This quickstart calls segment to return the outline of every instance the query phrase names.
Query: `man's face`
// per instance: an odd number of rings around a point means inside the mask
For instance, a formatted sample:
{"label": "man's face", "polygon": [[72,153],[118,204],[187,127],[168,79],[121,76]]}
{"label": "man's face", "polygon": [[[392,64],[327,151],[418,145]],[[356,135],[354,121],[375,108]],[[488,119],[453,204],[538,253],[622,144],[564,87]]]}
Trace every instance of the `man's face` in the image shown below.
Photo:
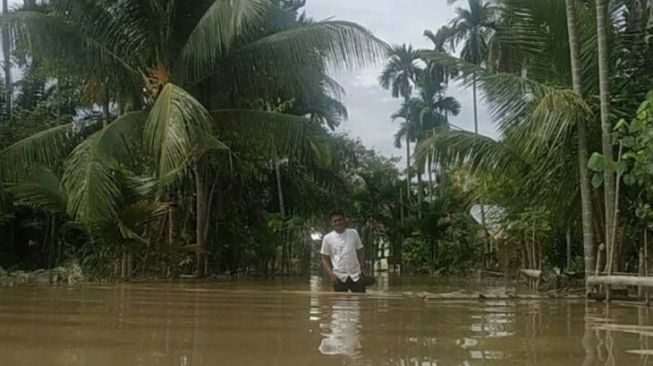
{"label": "man's face", "polygon": [[336,232],[342,232],[345,230],[346,226],[346,221],[344,217],[340,215],[335,215],[331,217],[331,224],[333,228]]}

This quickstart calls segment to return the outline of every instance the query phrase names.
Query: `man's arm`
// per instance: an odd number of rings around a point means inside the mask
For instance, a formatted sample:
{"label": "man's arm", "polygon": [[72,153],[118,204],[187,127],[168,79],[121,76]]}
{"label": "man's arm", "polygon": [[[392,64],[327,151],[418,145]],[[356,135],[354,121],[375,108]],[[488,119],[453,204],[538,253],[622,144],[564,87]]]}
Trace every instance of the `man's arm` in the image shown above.
{"label": "man's arm", "polygon": [[357,250],[357,257],[361,268],[361,272],[364,273],[365,273],[365,252],[364,248],[360,248],[362,249]]}
{"label": "man's arm", "polygon": [[359,262],[362,274],[363,273],[365,273],[365,250],[359,235],[357,231],[353,229],[355,236],[355,243],[357,258]]}
{"label": "man's arm", "polygon": [[328,276],[332,283],[336,283],[336,277],[334,273],[333,272],[333,268],[330,256],[322,254],[321,257],[321,261],[323,269]]}

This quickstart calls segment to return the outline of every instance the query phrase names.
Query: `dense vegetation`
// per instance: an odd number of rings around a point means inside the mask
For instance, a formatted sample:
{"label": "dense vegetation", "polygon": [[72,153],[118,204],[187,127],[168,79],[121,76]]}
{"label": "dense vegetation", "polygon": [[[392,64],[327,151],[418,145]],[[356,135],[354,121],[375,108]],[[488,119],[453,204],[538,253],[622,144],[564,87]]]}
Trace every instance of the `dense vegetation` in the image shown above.
{"label": "dense vegetation", "polygon": [[[496,220],[501,228],[495,242],[497,260],[502,263],[518,262],[524,268],[557,267],[570,270],[592,272],[596,269],[632,271],[637,261],[637,254],[644,244],[649,221],[642,215],[648,205],[644,178],[641,163],[650,159],[640,144],[646,133],[639,129],[650,122],[650,92],[653,87],[653,69],[649,61],[653,59],[653,9],[649,1],[528,1],[512,0],[494,1],[470,0],[456,9],[457,18],[437,32],[446,40],[443,48],[423,53],[422,58],[451,70],[456,79],[483,94],[501,135],[499,141],[463,131],[438,130],[421,147],[421,154],[449,168],[463,168],[476,183],[470,191],[477,202],[502,208]],[[600,242],[606,247],[602,263],[595,263]],[[460,47],[460,59],[449,56],[442,51],[451,51]]]}
{"label": "dense vegetation", "polygon": [[[483,267],[500,269],[558,267],[572,271],[593,270],[599,242],[609,249],[605,269],[633,270],[652,215],[652,163],[653,79],[653,6],[643,1],[480,0],[454,1],[457,17],[435,32],[424,31],[434,48],[425,51],[408,45],[388,46],[363,27],[343,20],[314,21],[302,12],[303,0],[120,0],[27,0],[22,8],[3,15],[4,80],[0,129],[0,268],[50,268],[74,259],[97,277],[142,275],[173,276],[184,273],[299,273],[308,271],[315,243],[310,234],[326,231],[328,211],[344,207],[358,228],[373,260],[384,243],[390,246],[390,262],[410,271],[457,271]],[[405,149],[407,165],[402,172],[396,162],[367,149],[360,142],[332,131],[348,117],[341,86],[330,77],[333,70],[386,63],[378,82],[403,104],[391,118],[401,122],[394,142]],[[502,137],[494,139],[478,134],[478,100],[484,99]],[[446,93],[451,82],[469,86],[475,104],[465,107]],[[473,108],[475,132],[461,131],[448,122],[464,108]],[[19,68],[20,80],[11,80]]]}

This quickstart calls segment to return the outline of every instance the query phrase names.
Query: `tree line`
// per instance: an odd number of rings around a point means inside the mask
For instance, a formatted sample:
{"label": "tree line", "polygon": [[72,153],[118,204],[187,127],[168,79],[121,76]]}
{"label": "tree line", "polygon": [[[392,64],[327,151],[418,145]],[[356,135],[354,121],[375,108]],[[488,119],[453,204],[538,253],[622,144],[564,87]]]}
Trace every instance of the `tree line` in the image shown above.
{"label": "tree line", "polygon": [[[4,76],[0,133],[0,232],[5,239],[0,247],[0,267],[52,267],[74,258],[98,277],[152,274],[163,276],[232,272],[287,273],[308,272],[314,244],[310,234],[327,230],[326,214],[333,208],[345,208],[366,243],[372,261],[389,246],[391,264],[401,264],[406,271],[457,272],[479,267],[504,269],[558,267],[571,272],[635,270],[637,252],[646,244],[650,215],[651,150],[649,138],[653,113],[653,68],[653,6],[647,1],[474,0],[449,1],[457,16],[439,29],[423,32],[433,47],[419,50],[409,45],[388,46],[361,25],[341,20],[314,21],[303,10],[303,0],[184,1],[53,0],[27,3],[2,15]],[[334,70],[386,63],[378,83],[403,103],[390,118],[400,122],[394,145],[406,149],[405,169],[400,170],[397,159],[382,157],[359,142],[332,131],[348,118],[342,87],[330,76]],[[468,87],[473,97],[474,131],[464,131],[449,122],[464,106],[446,93],[451,82]],[[480,136],[478,103],[483,99],[501,137]],[[606,249],[601,263],[595,263],[601,243]]]}

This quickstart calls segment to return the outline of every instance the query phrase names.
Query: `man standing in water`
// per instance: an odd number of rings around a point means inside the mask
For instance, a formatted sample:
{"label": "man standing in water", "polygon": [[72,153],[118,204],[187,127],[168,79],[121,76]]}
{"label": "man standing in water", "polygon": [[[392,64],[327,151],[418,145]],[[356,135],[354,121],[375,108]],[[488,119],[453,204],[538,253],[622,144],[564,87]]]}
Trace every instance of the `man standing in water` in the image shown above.
{"label": "man standing in water", "polygon": [[330,218],[333,231],[324,236],[321,248],[321,262],[324,270],[330,279],[336,292],[345,292],[349,291],[361,293],[365,292],[365,285],[363,281],[363,273],[360,265],[365,263],[363,245],[357,231],[346,227],[347,223],[343,211],[337,210],[332,212]]}

